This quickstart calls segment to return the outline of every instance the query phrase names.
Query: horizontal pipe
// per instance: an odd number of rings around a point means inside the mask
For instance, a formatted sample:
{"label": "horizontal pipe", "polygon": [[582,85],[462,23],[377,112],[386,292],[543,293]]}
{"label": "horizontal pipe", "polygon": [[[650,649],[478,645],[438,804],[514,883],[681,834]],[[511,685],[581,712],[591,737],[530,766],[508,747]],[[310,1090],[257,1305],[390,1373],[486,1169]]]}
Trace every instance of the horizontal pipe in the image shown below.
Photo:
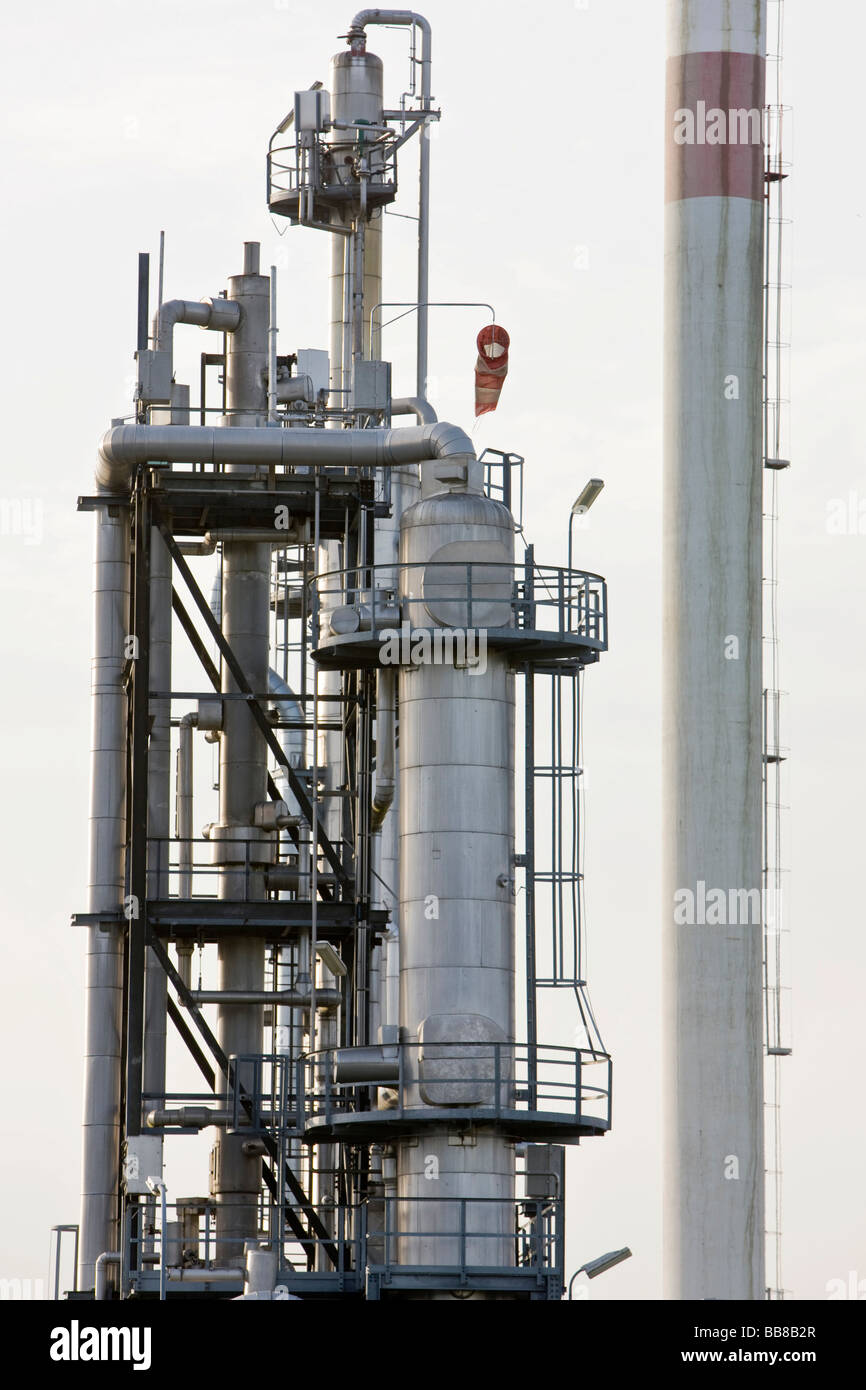
{"label": "horizontal pipe", "polygon": [[[184,1106],[171,1109],[158,1109],[149,1112],[146,1117],[147,1128],[155,1129],[171,1126],[201,1130],[210,1126],[224,1127],[232,1121],[234,1117],[228,1110]],[[240,1123],[250,1123],[241,1115]]]}
{"label": "horizontal pipe", "polygon": [[334,1057],[334,1079],[336,1083],[380,1083],[399,1080],[400,1064],[396,1046],[387,1050],[394,1055],[386,1055],[386,1049],[376,1045],[370,1045],[337,1050]]}
{"label": "horizontal pipe", "polygon": [[267,543],[283,547],[301,542],[304,538],[303,531],[294,525],[284,529],[218,528],[206,532],[201,542],[183,542],[179,544],[180,552],[185,555],[205,556],[214,554],[218,542]]}
{"label": "horizontal pipe", "polygon": [[312,378],[307,373],[276,380],[274,402],[289,402],[302,401],[308,404],[314,404],[316,399],[316,390]]}
{"label": "horizontal pipe", "polygon": [[[268,891],[296,891],[301,883],[309,885],[310,873],[308,869],[303,870],[289,865],[282,864],[268,866],[265,871]],[[337,876],[319,870],[317,877],[318,885],[334,885]]]}
{"label": "horizontal pipe", "polygon": [[470,437],[460,427],[444,422],[402,428],[337,430],[191,426],[125,425],[111,427],[104,435],[99,448],[96,472],[97,485],[111,491],[128,491],[135,466],[151,462],[180,463],[207,463],[223,466],[244,464],[268,467],[283,465],[335,465],[345,467],[375,467],[410,464],[457,455],[476,457]]}
{"label": "horizontal pipe", "polygon": [[[283,991],[248,990],[197,990],[191,992],[192,1001],[198,1005],[209,1004],[218,1004],[222,1006],[258,1004],[269,1006],[309,1007],[311,1002],[310,992],[293,990]],[[341,991],[330,989],[316,989],[316,1008],[337,1008],[342,1002]]]}
{"label": "horizontal pipe", "polygon": [[232,1284],[243,1284],[244,1274],[242,1268],[212,1268],[192,1267],[188,1268],[170,1267],[166,1270],[167,1282],[172,1283],[181,1283],[204,1284],[209,1283]]}

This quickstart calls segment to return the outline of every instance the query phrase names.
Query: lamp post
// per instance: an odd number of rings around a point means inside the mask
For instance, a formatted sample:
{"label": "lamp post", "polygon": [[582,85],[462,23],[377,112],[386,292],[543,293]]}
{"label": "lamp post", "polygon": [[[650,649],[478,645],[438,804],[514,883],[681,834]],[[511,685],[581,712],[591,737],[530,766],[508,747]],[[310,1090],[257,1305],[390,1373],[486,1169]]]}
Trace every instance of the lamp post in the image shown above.
{"label": "lamp post", "polygon": [[575,1280],[580,1273],[586,1273],[588,1278],[592,1279],[605,1272],[619,1263],[631,1257],[632,1253],[629,1247],[624,1248],[611,1252],[586,1263],[573,1274],[568,1284],[568,1299],[572,1300],[572,1288]]}
{"label": "lamp post", "polygon": [[568,562],[567,566],[568,578],[567,583],[568,597],[569,629],[571,624],[572,582],[571,576],[572,568],[573,534],[573,526],[574,518],[584,514],[597,498],[604,487],[604,480],[593,478],[588,481],[575,501],[572,506],[569,518],[568,539]]}

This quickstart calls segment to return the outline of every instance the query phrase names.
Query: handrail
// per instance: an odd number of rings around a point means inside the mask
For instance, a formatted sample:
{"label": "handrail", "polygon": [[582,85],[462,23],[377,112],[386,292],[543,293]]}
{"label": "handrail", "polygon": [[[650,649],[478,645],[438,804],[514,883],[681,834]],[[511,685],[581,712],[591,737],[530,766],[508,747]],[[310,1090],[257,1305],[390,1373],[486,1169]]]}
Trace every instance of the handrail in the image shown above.
{"label": "handrail", "polygon": [[[509,621],[491,623],[489,613],[479,627],[495,630],[510,628],[538,630],[539,609],[556,611],[554,629],[559,637],[581,637],[590,643],[606,647],[607,619],[606,581],[602,576],[585,570],[506,560],[445,560],[388,562],[321,571],[306,581],[310,594],[309,610],[315,627],[322,614],[338,608],[356,610],[359,615],[358,632],[375,632],[396,627],[420,605],[428,620],[415,625],[420,628],[442,626],[441,618],[432,616],[429,605],[465,606],[465,624],[461,611],[452,623],[472,629],[480,605],[485,610],[509,607]],[[441,593],[413,592],[410,572],[417,571],[443,587]]]}

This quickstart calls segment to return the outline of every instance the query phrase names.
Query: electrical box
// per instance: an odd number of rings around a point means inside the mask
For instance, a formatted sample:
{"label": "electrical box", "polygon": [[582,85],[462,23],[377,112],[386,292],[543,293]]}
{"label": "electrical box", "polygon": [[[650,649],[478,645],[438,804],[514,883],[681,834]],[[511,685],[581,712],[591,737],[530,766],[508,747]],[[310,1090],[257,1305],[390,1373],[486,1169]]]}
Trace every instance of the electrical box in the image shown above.
{"label": "electrical box", "polygon": [[386,412],[390,410],[391,394],[391,363],[379,360],[358,360],[354,367],[354,389],[352,403],[353,408],[367,411],[371,413]]}
{"label": "electrical box", "polygon": [[323,132],[330,123],[330,93],[322,88],[296,92],[294,98],[294,125],[298,136],[311,135]]}
{"label": "electrical box", "polygon": [[322,349],[299,349],[297,352],[296,375],[301,376],[305,375],[309,376],[312,382],[315,396],[323,391],[328,392],[330,388],[330,365],[328,352]]}
{"label": "electrical box", "polygon": [[564,1198],[565,1166],[565,1149],[563,1145],[527,1143],[525,1147],[525,1182],[527,1198],[538,1199]]}
{"label": "electrical box", "polygon": [[171,381],[172,371],[171,354],[167,351],[144,349],[135,353],[138,370],[137,398],[146,404],[157,403],[169,404],[171,400]]}
{"label": "electrical box", "polygon": [[162,1179],[162,1136],[158,1134],[143,1134],[127,1138],[124,1148],[123,1174],[125,1191],[129,1195],[147,1195],[150,1191],[147,1185],[147,1178]]}

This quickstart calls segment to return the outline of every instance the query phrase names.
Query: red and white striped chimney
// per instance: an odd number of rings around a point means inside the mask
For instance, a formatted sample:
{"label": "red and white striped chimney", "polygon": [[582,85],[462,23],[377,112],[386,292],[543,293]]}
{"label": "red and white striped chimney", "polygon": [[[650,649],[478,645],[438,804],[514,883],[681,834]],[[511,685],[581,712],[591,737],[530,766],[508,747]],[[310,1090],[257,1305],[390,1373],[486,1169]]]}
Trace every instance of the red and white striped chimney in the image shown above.
{"label": "red and white striped chimney", "polygon": [[761,678],[763,142],[766,0],[668,0],[665,204],[664,637],[663,814],[664,853],[665,1297],[673,1299],[762,1299],[764,1294],[761,822],[762,793]]}

